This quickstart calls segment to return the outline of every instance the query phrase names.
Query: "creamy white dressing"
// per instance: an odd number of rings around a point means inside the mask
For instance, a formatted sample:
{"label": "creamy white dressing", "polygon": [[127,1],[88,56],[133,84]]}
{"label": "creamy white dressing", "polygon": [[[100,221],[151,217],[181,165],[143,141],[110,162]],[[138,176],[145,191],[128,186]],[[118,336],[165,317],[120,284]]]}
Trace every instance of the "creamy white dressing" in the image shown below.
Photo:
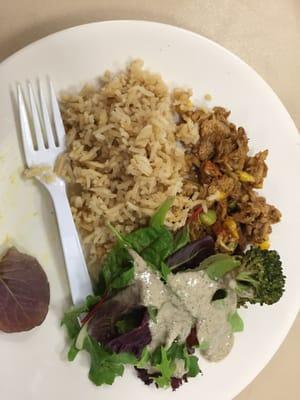
{"label": "creamy white dressing", "polygon": [[233,345],[233,336],[231,327],[228,321],[228,316],[236,310],[237,304],[236,293],[227,287],[227,295],[223,300],[212,301],[213,296],[217,290],[224,287],[224,283],[222,280],[218,281],[214,281],[209,278],[205,271],[192,270],[172,275],[169,274],[168,285],[179,298],[189,312],[196,320],[196,324],[197,336],[199,344],[208,343],[208,350],[201,350],[202,355],[207,359],[211,361],[218,361],[224,358],[230,351]]}
{"label": "creamy white dressing", "polygon": [[198,340],[199,344],[208,343],[208,347],[206,350],[202,350],[201,353],[204,357],[210,361],[219,361],[226,357],[232,348],[234,340],[234,338],[231,327],[228,321],[228,315],[236,310],[236,296],[232,291],[228,291],[226,299],[214,301],[210,310],[210,314],[206,317],[198,320],[196,326]]}
{"label": "creamy white dressing", "polygon": [[[185,341],[193,326],[196,327],[199,344],[207,343],[207,349],[199,351],[205,358],[211,361],[218,361],[224,358],[231,350],[233,343],[233,334],[227,317],[236,310],[237,304],[235,292],[227,286],[227,295],[225,299],[212,301],[213,296],[218,289],[223,288],[225,284],[222,280],[214,281],[209,278],[205,271],[197,270],[181,272],[169,275],[166,285],[161,280],[159,274],[152,270],[140,256],[133,250],[129,250],[135,262],[135,279],[141,286],[141,300],[144,306],[152,306],[157,308],[156,322],[150,321],[152,340],[148,347],[150,351],[161,345],[169,347],[175,339],[181,342]],[[178,377],[183,375],[182,371],[183,365],[179,364],[175,372]]]}

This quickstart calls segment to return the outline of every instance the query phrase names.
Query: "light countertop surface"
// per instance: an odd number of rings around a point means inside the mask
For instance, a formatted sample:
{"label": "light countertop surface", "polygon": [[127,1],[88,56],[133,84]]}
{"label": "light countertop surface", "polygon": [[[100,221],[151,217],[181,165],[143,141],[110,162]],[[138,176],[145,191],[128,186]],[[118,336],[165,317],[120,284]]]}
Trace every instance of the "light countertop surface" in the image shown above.
{"label": "light countertop surface", "polygon": [[[298,127],[300,127],[300,0],[154,0],[150,1],[132,0],[0,0],[0,62],[17,50],[46,35],[72,26],[95,21],[115,19],[142,19],[158,21],[180,26],[199,33],[219,43],[239,56],[256,70],[270,85],[281,99]],[[286,339],[272,360],[259,375],[235,400],[300,400],[300,318],[299,316]]]}

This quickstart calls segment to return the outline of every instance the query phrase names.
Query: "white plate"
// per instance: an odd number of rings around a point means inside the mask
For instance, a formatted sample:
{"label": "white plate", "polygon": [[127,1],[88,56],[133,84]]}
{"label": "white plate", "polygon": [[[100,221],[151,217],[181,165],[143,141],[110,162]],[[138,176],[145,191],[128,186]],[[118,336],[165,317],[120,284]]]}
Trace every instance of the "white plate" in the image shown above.
{"label": "white plate", "polygon": [[[150,22],[128,21],[112,21],[79,26],[47,37],[21,50],[0,65],[0,130],[1,134],[0,165],[0,239],[4,247],[12,241],[25,250],[39,259],[47,272],[51,288],[51,302],[49,314],[44,324],[30,332],[18,334],[0,334],[0,353],[1,399],[46,400],[69,398],[74,400],[103,398],[110,400],[121,397],[125,400],[135,397],[143,400],[201,398],[207,400],[220,400],[231,399],[247,385],[269,361],[286,335],[298,311],[300,302],[299,243],[300,204],[299,198],[300,139],[295,126],[279,99],[262,79],[248,66],[238,58],[218,45],[198,35],[178,28]],[[200,360],[204,375],[194,379],[174,393],[145,386],[130,370],[111,387],[97,388],[90,383],[87,377],[88,360],[80,356],[73,364],[66,361],[64,331],[58,326],[63,311],[69,304],[69,294],[52,206],[45,192],[33,182],[21,180],[20,172],[24,167],[12,95],[16,82],[51,75],[57,89],[65,89],[96,77],[105,70],[123,68],[129,60],[136,57],[144,59],[146,67],[161,74],[169,84],[193,88],[196,100],[203,101],[204,94],[211,93],[214,99],[209,105],[223,105],[232,111],[232,121],[245,127],[250,139],[250,146],[253,151],[267,148],[271,151],[268,159],[269,173],[263,192],[271,203],[277,204],[283,215],[282,222],[273,228],[272,243],[283,257],[287,279],[287,289],[284,296],[278,304],[272,307],[253,307],[241,312],[245,322],[245,333],[237,334],[234,349],[227,359],[217,364],[210,364]]]}

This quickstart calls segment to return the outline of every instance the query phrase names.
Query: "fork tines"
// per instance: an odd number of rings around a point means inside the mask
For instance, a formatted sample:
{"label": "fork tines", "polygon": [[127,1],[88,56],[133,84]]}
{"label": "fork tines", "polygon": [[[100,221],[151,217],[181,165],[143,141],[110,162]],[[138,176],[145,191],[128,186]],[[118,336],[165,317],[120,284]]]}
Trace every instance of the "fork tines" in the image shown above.
{"label": "fork tines", "polygon": [[40,80],[38,83],[38,95],[35,96],[32,83],[28,82],[27,86],[30,109],[30,114],[27,110],[26,104],[23,92],[20,84],[17,85],[19,110],[22,137],[27,164],[31,164],[34,162],[33,157],[34,152],[54,150],[58,150],[62,151],[64,144],[65,132],[58,102],[56,98],[52,82],[49,80],[50,113],[49,113],[44,92]]}

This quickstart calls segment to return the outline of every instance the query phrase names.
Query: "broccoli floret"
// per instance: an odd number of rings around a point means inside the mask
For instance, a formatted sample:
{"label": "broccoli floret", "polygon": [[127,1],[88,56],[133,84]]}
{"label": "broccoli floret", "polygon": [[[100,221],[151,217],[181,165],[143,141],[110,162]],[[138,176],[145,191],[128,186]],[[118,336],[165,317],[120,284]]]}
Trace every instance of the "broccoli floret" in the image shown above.
{"label": "broccoli floret", "polygon": [[234,271],[234,278],[236,282],[235,288],[238,296],[238,305],[244,305],[248,302],[253,303],[266,304],[270,305],[276,303],[281,297],[284,291],[285,281],[285,277],[283,274],[282,265],[279,254],[274,250],[261,250],[260,248],[252,247],[241,257],[241,266]]}

